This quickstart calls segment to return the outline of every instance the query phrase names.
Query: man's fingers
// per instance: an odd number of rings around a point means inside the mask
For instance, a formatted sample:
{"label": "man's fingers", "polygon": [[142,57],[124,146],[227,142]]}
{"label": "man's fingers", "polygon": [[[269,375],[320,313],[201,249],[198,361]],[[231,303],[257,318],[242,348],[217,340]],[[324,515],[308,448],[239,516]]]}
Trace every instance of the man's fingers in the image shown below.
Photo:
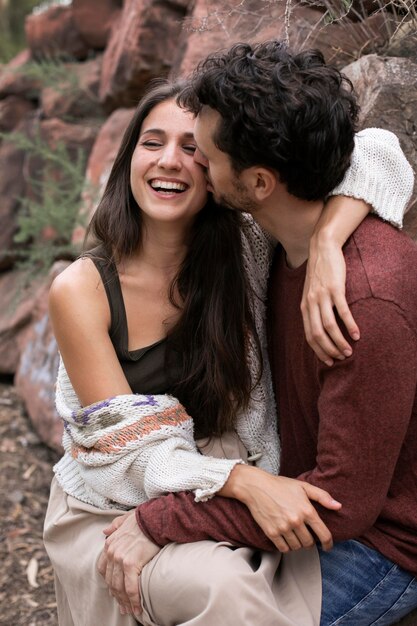
{"label": "man's fingers", "polygon": [[140,607],[141,601],[140,602],[139,583],[139,575],[140,573],[137,567],[129,566],[125,565],[124,570],[124,587],[130,603],[132,607]]}
{"label": "man's fingers", "polygon": [[115,518],[110,525],[103,529],[103,533],[107,536],[110,535],[114,532],[122,525],[125,520],[125,515],[122,515]]}

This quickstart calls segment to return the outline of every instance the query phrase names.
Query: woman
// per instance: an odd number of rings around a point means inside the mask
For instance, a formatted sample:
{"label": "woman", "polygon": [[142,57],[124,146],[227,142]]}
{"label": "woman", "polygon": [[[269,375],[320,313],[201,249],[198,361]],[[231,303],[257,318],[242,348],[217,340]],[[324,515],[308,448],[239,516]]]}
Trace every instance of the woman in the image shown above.
{"label": "woman", "polygon": [[[278,472],[278,444],[269,368],[260,358],[266,347],[263,326],[265,285],[272,245],[249,219],[243,225],[238,215],[216,207],[207,193],[204,173],[194,160],[193,117],[174,102],[183,85],[162,83],[144,96],[125,135],[102,200],[89,229],[100,245],[79,259],[55,280],[50,295],[50,314],[62,358],[57,383],[57,407],[64,420],[64,457],[56,466],[45,526],[45,543],[55,569],[60,624],[134,624],[130,615],[119,615],[117,604],[108,594],[95,566],[103,546],[102,531],[113,518],[143,501],[169,491],[195,490],[197,499],[206,499],[222,488],[235,464],[247,460],[272,473]],[[199,454],[194,438],[218,438],[229,459]],[[252,271],[246,275],[243,267],[249,265]],[[67,563],[70,555],[76,560],[74,564]]]}

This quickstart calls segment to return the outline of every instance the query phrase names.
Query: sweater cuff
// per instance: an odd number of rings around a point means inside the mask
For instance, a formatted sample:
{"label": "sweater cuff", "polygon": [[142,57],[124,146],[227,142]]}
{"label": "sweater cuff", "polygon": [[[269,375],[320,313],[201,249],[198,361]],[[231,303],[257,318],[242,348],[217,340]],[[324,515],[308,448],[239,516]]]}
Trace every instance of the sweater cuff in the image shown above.
{"label": "sweater cuff", "polygon": [[357,133],[355,137],[355,144],[350,167],[346,173],[342,183],[333,190],[330,195],[344,195],[363,200],[372,206],[374,212],[381,218],[400,228],[402,227],[403,217],[412,194],[414,181],[413,171],[402,150],[396,135],[386,130],[375,128],[370,128]]}

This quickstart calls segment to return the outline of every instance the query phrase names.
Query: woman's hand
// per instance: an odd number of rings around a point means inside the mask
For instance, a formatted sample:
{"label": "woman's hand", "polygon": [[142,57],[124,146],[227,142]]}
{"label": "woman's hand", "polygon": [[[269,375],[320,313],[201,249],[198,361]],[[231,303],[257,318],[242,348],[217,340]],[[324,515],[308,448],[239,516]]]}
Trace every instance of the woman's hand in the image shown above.
{"label": "woman's hand", "polygon": [[[235,498],[245,503],[255,520],[279,551],[284,552],[312,547],[315,543],[315,536],[321,543],[324,550],[331,550],[333,543],[331,533],[319,516],[311,501],[316,501],[325,507],[336,511],[340,509],[342,505],[331,497],[327,492],[308,483],[301,481],[280,476],[274,476],[257,468],[245,465],[238,465],[233,470],[228,480],[218,495]],[[310,531],[314,532],[314,537]]]}
{"label": "woman's hand", "polygon": [[122,614],[133,614],[139,618],[142,612],[139,588],[139,576],[144,566],[160,551],[160,547],[155,544],[146,537],[140,529],[136,521],[135,509],[115,519],[110,526],[103,531],[107,536],[104,549],[98,561],[98,570],[105,580],[111,594],[117,601]]}
{"label": "woman's hand", "polygon": [[332,365],[335,359],[342,360],[352,355],[352,348],[343,335],[336,319],[335,310],[353,340],[360,339],[360,331],[349,309],[345,295],[346,269],[342,247],[349,237],[368,214],[371,207],[362,200],[341,196],[333,196],[326,204],[310,241],[309,257],[301,305],[306,339],[319,358],[328,365]]}
{"label": "woman's hand", "polygon": [[301,306],[305,333],[307,341],[318,357],[329,366],[333,365],[333,359],[341,360],[352,355],[352,348],[343,335],[336,319],[334,308],[353,340],[359,339],[359,329],[349,309],[345,295],[346,269],[345,261],[341,246],[331,241],[323,241],[318,237],[312,237],[310,244],[310,253],[308,262]]}

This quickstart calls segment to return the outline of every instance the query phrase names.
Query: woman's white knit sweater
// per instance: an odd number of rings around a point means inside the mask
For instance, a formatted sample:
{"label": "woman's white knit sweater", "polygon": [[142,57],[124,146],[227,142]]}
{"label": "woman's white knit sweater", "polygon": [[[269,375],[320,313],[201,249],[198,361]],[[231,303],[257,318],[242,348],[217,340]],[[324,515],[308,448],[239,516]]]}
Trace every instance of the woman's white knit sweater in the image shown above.
{"label": "woman's white knit sweater", "polygon": [[[168,395],[143,396],[135,394],[114,397],[87,407],[81,407],[61,361],[58,375],[56,395],[57,409],[64,422],[63,442],[65,453],[54,469],[58,482],[67,493],[85,502],[101,508],[131,508],[149,499],[168,492],[195,490],[196,500],[204,500],[215,494],[224,484],[233,468],[240,460],[219,459],[200,455],[194,441],[192,420],[176,399]],[[277,473],[279,468],[279,441],[277,433],[277,419],[267,355],[265,324],[267,278],[275,243],[249,216],[245,216],[242,232],[245,268],[253,295],[253,312],[264,358],[263,374],[253,393],[249,409],[237,415],[236,430],[256,465],[272,473]],[[332,193],[357,197],[370,203],[378,215],[399,227],[413,188],[413,173],[401,150],[396,135],[380,129],[368,129],[357,134],[351,166],[342,183]],[[259,368],[256,351],[251,350],[250,367],[255,381]]]}

